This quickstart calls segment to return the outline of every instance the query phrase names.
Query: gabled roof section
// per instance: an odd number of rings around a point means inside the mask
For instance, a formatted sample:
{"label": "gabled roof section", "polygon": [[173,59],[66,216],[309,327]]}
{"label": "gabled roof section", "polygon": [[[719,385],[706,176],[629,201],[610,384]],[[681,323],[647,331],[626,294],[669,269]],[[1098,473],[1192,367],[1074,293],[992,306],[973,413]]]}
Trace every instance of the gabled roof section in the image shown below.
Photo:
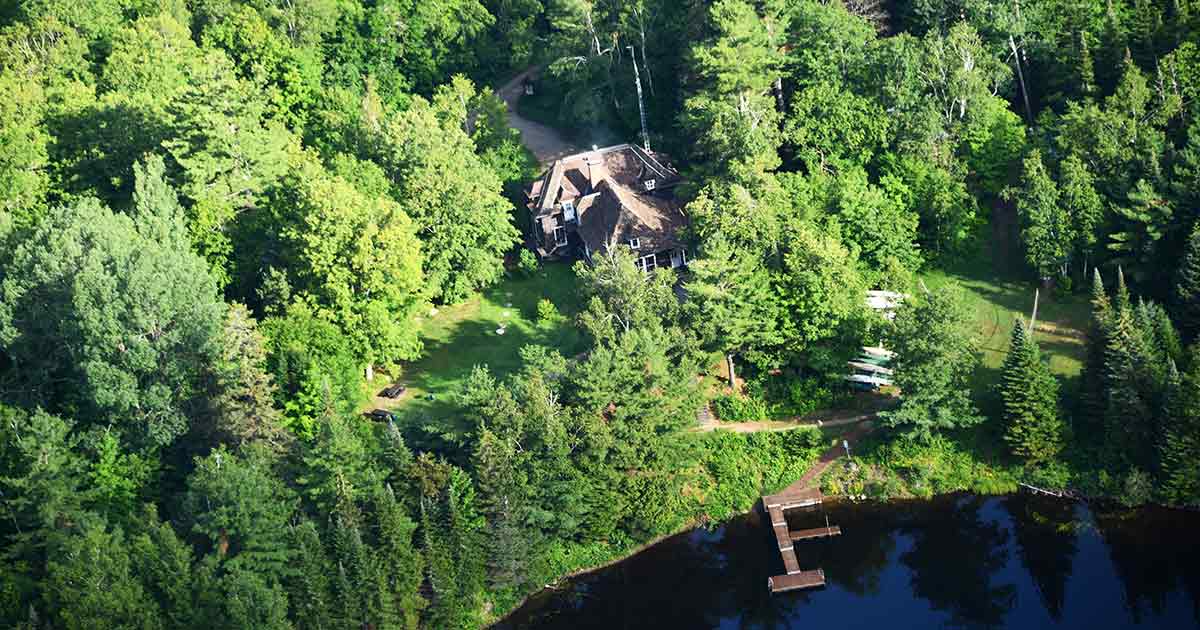
{"label": "gabled roof section", "polygon": [[528,190],[529,207],[536,219],[554,214],[559,204],[569,200],[575,204],[578,235],[592,252],[637,239],[641,251],[651,253],[679,246],[676,231],[687,224],[686,218],[669,189],[683,180],[665,157],[629,144],[622,144],[568,156],[554,162],[541,178],[533,183]]}
{"label": "gabled roof section", "polygon": [[652,181],[654,190],[669,188],[683,181],[679,174],[662,155],[650,152],[631,144],[621,144],[568,156],[555,161],[542,177],[530,187],[527,193],[531,201],[531,208],[540,213],[549,211],[562,200],[581,197],[597,190],[601,180],[610,179],[631,191],[642,192],[648,190],[647,183]]}
{"label": "gabled roof section", "polygon": [[678,247],[680,243],[675,233],[687,223],[686,217],[674,200],[650,195],[637,194],[627,190],[605,179],[597,192],[584,198],[577,207],[579,215],[579,235],[592,251],[599,251],[617,245],[628,244],[631,239],[638,239],[640,250],[650,253]]}

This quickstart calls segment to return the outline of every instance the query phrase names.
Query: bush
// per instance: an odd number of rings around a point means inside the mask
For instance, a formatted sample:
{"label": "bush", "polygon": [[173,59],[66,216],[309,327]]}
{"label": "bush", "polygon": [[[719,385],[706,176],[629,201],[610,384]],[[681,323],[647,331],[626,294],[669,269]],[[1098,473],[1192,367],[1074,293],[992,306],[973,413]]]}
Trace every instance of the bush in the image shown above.
{"label": "bush", "polygon": [[1118,499],[1125,507],[1135,507],[1149,503],[1152,497],[1153,483],[1149,475],[1139,469],[1133,469],[1126,476]]}
{"label": "bush", "polygon": [[832,408],[842,403],[848,394],[845,390],[831,386],[819,377],[804,377],[792,378],[781,376],[764,376],[747,383],[747,396],[765,401],[767,417],[778,418],[804,415],[815,411]]}
{"label": "bush", "polygon": [[553,323],[559,321],[562,317],[560,312],[550,299],[544,298],[538,301],[536,308],[536,318],[539,323]]}
{"label": "bush", "polygon": [[768,419],[768,409],[766,404],[760,399],[750,396],[745,396],[734,394],[726,394],[718,397],[712,401],[712,408],[717,417],[722,421],[733,422],[759,421]]}
{"label": "bush", "polygon": [[1054,295],[1060,299],[1064,299],[1070,296],[1074,291],[1073,281],[1070,275],[1060,273],[1055,276]]}
{"label": "bush", "polygon": [[854,486],[855,478],[826,480],[828,485],[841,484],[851,486],[844,492],[853,493],[858,486],[870,496],[880,498],[907,494],[913,496],[928,498],[938,494],[964,491],[987,495],[1014,492],[1017,488],[1016,471],[984,460],[951,438],[939,435],[928,441],[914,440],[902,437],[877,445],[868,443],[861,446],[858,453],[867,470],[862,472],[862,479],[857,480],[860,485]]}
{"label": "bush", "polygon": [[1043,489],[1060,491],[1065,489],[1071,484],[1071,475],[1070,468],[1063,462],[1055,460],[1054,460],[1026,468],[1024,475],[1028,483]]}
{"label": "bush", "polygon": [[820,432],[816,428],[805,427],[794,430],[743,434],[723,431],[705,433],[701,439],[702,452],[701,459],[706,478],[700,489],[703,513],[713,520],[722,520],[753,507],[762,495],[780,490],[801,476],[815,462],[821,451],[823,440]]}
{"label": "bush", "polygon": [[788,400],[795,415],[803,415],[817,410],[831,407],[834,403],[834,394],[830,389],[816,380],[811,378],[794,381],[788,386]]}
{"label": "bush", "polygon": [[530,277],[535,275],[539,268],[539,262],[535,253],[527,248],[522,248],[519,255],[518,268],[523,276]]}

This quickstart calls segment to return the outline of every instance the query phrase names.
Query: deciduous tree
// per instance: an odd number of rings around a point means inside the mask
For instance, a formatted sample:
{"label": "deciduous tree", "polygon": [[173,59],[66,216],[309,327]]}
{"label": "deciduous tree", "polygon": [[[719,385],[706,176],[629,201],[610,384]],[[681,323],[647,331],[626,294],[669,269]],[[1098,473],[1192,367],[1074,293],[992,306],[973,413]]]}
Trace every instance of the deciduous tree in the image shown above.
{"label": "deciduous tree", "polygon": [[1025,158],[1020,188],[1015,193],[1017,209],[1022,221],[1022,237],[1026,252],[1026,260],[1043,279],[1065,272],[1070,249],[1075,237],[1066,208],[1060,202],[1058,188],[1047,172],[1040,153],[1035,150]]}
{"label": "deciduous tree", "polygon": [[880,414],[884,425],[919,439],[929,439],[935,432],[974,425],[983,420],[970,397],[969,379],[978,365],[977,341],[969,326],[970,316],[955,287],[949,286],[907,300],[897,311],[892,330],[887,335],[888,347],[896,353],[894,382],[901,390],[901,407]]}
{"label": "deciduous tree", "polygon": [[179,211],[168,195],[151,199],[139,195],[135,217],[114,213],[93,200],[55,209],[16,249],[0,283],[0,346],[19,368],[17,372],[36,400],[58,409],[76,405],[94,423],[110,422],[130,428],[126,435],[143,444],[167,445],[186,430],[195,395],[199,394],[201,374],[211,365],[216,349],[215,341],[224,309],[203,261],[193,253]]}

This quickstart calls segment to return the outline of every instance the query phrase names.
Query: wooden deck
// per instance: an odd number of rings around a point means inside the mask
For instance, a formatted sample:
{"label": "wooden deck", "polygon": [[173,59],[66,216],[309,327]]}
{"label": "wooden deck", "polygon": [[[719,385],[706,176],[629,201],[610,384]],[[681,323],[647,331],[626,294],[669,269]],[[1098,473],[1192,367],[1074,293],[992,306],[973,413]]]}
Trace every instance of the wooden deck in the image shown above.
{"label": "wooden deck", "polygon": [[794,484],[778,494],[762,497],[763,504],[768,510],[774,506],[784,510],[817,505],[823,501],[823,497],[819,489],[813,488],[796,488]]}
{"label": "wooden deck", "polygon": [[825,578],[822,569],[805,571],[801,569],[793,542],[833,536],[842,534],[839,526],[831,526],[793,531],[789,530],[785,514],[786,510],[813,506],[823,503],[823,496],[819,489],[806,487],[808,479],[802,479],[779,493],[762,497],[763,504],[771,521],[771,525],[785,569],[785,574],[768,577],[768,589],[773,593],[824,586]]}
{"label": "wooden deck", "polygon": [[768,588],[773,593],[779,593],[794,590],[821,587],[825,585],[825,577],[822,569],[806,571],[792,574],[768,577]]}
{"label": "wooden deck", "polygon": [[790,538],[793,542],[819,538],[837,536],[842,534],[840,526],[833,526],[821,527],[788,532]]}

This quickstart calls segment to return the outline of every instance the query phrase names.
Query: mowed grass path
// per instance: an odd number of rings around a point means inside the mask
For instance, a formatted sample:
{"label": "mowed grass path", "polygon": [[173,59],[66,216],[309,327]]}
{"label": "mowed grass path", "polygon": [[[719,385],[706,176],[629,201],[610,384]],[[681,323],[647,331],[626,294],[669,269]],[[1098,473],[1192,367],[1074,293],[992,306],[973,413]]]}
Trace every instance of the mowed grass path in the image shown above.
{"label": "mowed grass path", "polygon": [[[1033,306],[1036,283],[1026,278],[1007,277],[994,270],[978,266],[949,272],[937,270],[922,273],[921,277],[931,290],[954,281],[963,288],[968,302],[975,314],[975,327],[981,342],[983,366],[978,385],[986,387],[998,382],[1000,368],[1007,353],[1014,319],[1020,315],[1027,323]],[[1071,379],[1080,373],[1086,352],[1085,336],[1090,316],[1090,307],[1087,295],[1082,293],[1060,296],[1051,291],[1042,290],[1039,299],[1035,336],[1043,355],[1057,377]]]}
{"label": "mowed grass path", "polygon": [[[424,312],[421,316],[421,332],[425,347],[423,358],[403,365],[401,374],[394,380],[407,384],[409,390],[398,400],[374,398],[371,403],[377,407],[392,408],[404,419],[413,421],[442,419],[452,411],[451,399],[476,365],[486,366],[499,379],[521,368],[519,349],[532,343],[556,348],[564,355],[571,356],[578,352],[581,345],[580,333],[570,320],[579,310],[579,299],[574,276],[569,264],[544,264],[533,277],[522,277],[515,271],[496,285],[462,303],[437,308],[437,313]],[[563,316],[552,322],[537,322],[537,303],[544,298],[550,299]],[[503,327],[504,334],[496,332]]]}

